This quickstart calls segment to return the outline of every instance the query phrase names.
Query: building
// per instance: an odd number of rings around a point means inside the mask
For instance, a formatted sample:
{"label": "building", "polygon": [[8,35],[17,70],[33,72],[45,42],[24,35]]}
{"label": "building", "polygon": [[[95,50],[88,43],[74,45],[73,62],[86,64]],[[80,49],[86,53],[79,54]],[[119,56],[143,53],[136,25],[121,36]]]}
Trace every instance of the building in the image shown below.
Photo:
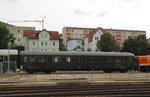
{"label": "building", "polygon": [[146,35],[146,31],[132,30],[127,30],[113,29],[104,29],[105,31],[113,35],[115,38],[117,42],[121,47],[123,43],[126,39],[128,39],[129,36],[135,36],[142,35]]}
{"label": "building", "polygon": [[82,51],[83,49],[83,40],[81,39],[69,39],[67,42],[67,50],[70,51]]}
{"label": "building", "polygon": [[135,36],[142,35],[146,35],[146,31],[131,30],[123,30],[113,29],[109,29],[97,28],[96,30],[89,34],[84,38],[84,51],[87,51],[89,49],[92,51],[96,51],[98,50],[96,46],[97,41],[101,39],[100,38],[102,34],[107,32],[108,33],[109,33],[114,36],[117,42],[120,46],[121,48],[123,43],[126,39],[128,39],[129,36]]}
{"label": "building", "polygon": [[68,40],[72,39],[76,39],[83,40],[84,37],[95,30],[95,28],[85,28],[71,27],[63,27],[62,32],[63,43],[66,48],[67,46],[67,44]]}
{"label": "building", "polygon": [[100,40],[101,35],[105,32],[102,28],[97,28],[97,29],[88,35],[84,38],[84,51],[89,51],[87,50],[96,51],[98,50],[96,46],[97,41]]}
{"label": "building", "polygon": [[7,28],[10,32],[11,33],[15,36],[13,37],[17,39],[14,41],[17,46],[25,46],[25,39],[23,33],[25,30],[35,30],[35,27],[23,27],[11,25],[7,25]]}
{"label": "building", "polygon": [[40,31],[32,30],[28,31],[24,31],[25,39],[26,37],[25,46],[25,51],[33,51],[42,52],[46,52],[59,51],[59,39],[60,39],[58,31],[48,31],[44,29],[45,30]]}

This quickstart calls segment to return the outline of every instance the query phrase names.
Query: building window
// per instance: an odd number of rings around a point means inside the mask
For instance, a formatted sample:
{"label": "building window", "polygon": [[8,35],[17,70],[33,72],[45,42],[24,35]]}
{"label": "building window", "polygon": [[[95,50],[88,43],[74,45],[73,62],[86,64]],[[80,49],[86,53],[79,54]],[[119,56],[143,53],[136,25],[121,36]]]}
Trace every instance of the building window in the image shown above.
{"label": "building window", "polygon": [[18,34],[20,31],[21,30],[18,30]]}
{"label": "building window", "polygon": [[55,46],[55,42],[53,42],[53,46]]}
{"label": "building window", "polygon": [[33,44],[34,47],[35,45],[35,41],[34,40],[32,44]]}
{"label": "building window", "polygon": [[43,42],[41,42],[41,45],[43,45]]}
{"label": "building window", "polygon": [[45,42],[46,47],[47,46],[47,42]]}
{"label": "building window", "polygon": [[99,38],[97,37],[95,37],[95,40],[99,40]]}

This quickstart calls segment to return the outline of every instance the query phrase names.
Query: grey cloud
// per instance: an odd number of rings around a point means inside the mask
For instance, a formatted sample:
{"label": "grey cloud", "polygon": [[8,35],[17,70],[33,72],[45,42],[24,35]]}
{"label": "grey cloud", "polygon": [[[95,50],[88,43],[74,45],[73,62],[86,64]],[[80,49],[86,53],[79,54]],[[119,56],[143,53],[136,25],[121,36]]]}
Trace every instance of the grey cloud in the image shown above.
{"label": "grey cloud", "polygon": [[89,11],[84,11],[80,9],[75,9],[74,12],[75,13],[79,15],[89,15],[93,13]]}
{"label": "grey cloud", "polygon": [[100,13],[96,16],[99,17],[106,17],[109,13],[111,11],[105,11]]}

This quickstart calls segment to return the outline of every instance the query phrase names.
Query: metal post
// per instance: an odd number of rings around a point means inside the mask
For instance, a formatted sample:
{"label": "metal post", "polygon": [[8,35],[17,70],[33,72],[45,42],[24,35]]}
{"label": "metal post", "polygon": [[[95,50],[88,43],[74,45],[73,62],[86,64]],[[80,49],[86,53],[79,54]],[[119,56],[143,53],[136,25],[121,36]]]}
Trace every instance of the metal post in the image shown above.
{"label": "metal post", "polygon": [[8,48],[8,72],[10,72],[10,40],[11,40],[13,39],[9,39]]}
{"label": "metal post", "polygon": [[8,47],[8,58],[7,56],[8,60],[8,71],[7,72],[11,71],[9,70],[10,68],[10,47],[9,42],[10,44],[10,40],[9,38]]}
{"label": "metal post", "polygon": [[1,70],[0,69],[1,72],[1,76],[3,73],[3,69],[2,62],[0,62],[0,66]]}

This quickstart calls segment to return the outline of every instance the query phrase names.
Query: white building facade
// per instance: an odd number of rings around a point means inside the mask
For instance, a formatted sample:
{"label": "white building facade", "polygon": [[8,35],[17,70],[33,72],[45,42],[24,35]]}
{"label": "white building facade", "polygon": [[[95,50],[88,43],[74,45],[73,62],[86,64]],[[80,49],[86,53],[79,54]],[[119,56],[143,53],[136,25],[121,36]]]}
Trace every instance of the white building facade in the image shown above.
{"label": "white building facade", "polygon": [[97,30],[91,33],[84,38],[84,51],[89,51],[87,50],[93,51],[97,51],[98,50],[96,44],[98,40],[100,40],[101,35],[105,32],[101,31],[104,29],[98,28],[97,29]]}
{"label": "white building facade", "polygon": [[78,50],[82,51],[83,49],[83,43],[82,45],[83,40],[81,39],[69,39],[67,42],[67,47],[68,51],[74,51]]}
{"label": "white building facade", "polygon": [[25,45],[25,51],[29,51],[42,52],[48,52],[59,51],[59,33],[56,31],[51,31],[43,30],[41,31],[24,31],[24,34],[26,38]]}

